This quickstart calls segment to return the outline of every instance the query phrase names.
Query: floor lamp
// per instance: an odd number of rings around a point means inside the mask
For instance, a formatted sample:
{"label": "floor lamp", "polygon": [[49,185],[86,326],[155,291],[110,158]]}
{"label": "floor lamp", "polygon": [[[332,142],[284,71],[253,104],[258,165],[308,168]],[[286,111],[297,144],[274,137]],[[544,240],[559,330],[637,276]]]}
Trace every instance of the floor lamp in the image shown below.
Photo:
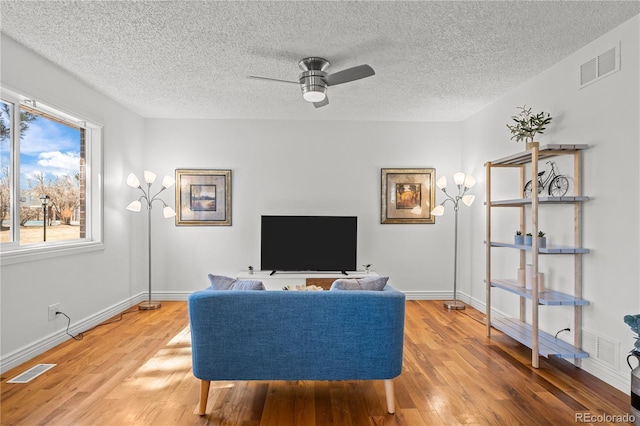
{"label": "floor lamp", "polygon": [[151,186],[154,182],[157,176],[152,172],[148,171],[144,171],[144,176],[146,184],[146,190],[142,187],[138,178],[132,172],[127,178],[127,183],[130,187],[139,189],[143,194],[136,200],[132,202],[127,206],[127,210],[135,212],[140,212],[142,207],[142,200],[146,201],[148,226],[148,300],[139,304],[138,307],[141,310],[151,310],[161,308],[161,303],[156,301],[151,301],[152,286],[151,249],[151,216],[152,204],[156,201],[162,202],[163,208],[163,214],[164,218],[171,218],[176,216],[176,212],[158,197],[161,192],[174,185],[175,181],[171,176],[166,175],[162,181],[162,187],[155,195],[151,196]]}
{"label": "floor lamp", "polygon": [[465,309],[465,305],[457,300],[457,276],[458,234],[458,220],[459,202],[461,201],[466,205],[470,207],[476,196],[465,193],[475,185],[476,181],[473,177],[462,172],[454,173],[454,181],[458,190],[458,194],[454,196],[450,195],[446,190],[447,184],[446,176],[442,176],[437,180],[436,184],[445,194],[447,198],[430,212],[435,216],[442,216],[444,213],[444,206],[446,202],[451,201],[454,207],[455,215],[454,250],[454,262],[453,301],[447,301],[443,304],[447,309],[454,310],[461,310]]}

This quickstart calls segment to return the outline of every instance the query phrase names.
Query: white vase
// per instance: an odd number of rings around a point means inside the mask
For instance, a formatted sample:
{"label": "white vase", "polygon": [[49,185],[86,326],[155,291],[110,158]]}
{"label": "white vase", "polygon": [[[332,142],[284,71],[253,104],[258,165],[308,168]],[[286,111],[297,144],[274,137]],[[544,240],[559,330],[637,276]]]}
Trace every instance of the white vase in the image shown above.
{"label": "white vase", "polygon": [[[525,272],[525,288],[531,291],[534,283],[533,276],[533,270],[531,264],[527,264]],[[538,292],[540,293],[545,292],[545,286],[544,273],[538,273],[538,276],[536,282],[538,286]]]}
{"label": "white vase", "polygon": [[545,282],[544,273],[538,273],[538,293],[542,293],[546,291],[545,288]]}
{"label": "white vase", "polygon": [[526,281],[525,274],[525,269],[521,268],[517,270],[517,283],[519,287],[525,287],[525,279]]}
{"label": "white vase", "polygon": [[532,289],[532,279],[533,281],[532,274],[532,265],[530,264],[526,264],[525,267],[525,288],[528,289]]}

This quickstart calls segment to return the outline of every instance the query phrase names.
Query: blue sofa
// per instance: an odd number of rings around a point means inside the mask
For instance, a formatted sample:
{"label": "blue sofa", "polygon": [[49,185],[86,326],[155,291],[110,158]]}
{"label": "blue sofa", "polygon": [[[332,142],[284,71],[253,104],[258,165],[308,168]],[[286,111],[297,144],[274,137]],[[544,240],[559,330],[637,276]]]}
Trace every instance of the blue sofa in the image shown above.
{"label": "blue sofa", "polygon": [[199,414],[204,416],[211,381],[268,380],[384,380],[388,413],[395,413],[393,383],[391,379],[400,375],[402,369],[405,303],[405,295],[388,285],[381,291],[267,291],[205,290],[192,293],[188,299],[192,344],[193,375],[201,381]]}

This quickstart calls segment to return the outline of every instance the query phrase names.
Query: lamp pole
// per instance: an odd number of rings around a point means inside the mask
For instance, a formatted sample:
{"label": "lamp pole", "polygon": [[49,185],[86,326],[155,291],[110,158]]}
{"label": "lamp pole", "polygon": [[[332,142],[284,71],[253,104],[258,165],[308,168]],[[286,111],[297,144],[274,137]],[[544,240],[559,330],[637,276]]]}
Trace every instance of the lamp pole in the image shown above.
{"label": "lamp pole", "polygon": [[443,305],[449,309],[459,310],[460,309],[464,309],[465,305],[457,302],[457,268],[458,246],[458,224],[459,200],[457,197],[454,207],[455,216],[454,237],[454,265],[453,296],[453,300],[451,303],[447,302]]}
{"label": "lamp pole", "polygon": [[453,301],[446,301],[443,306],[450,310],[461,310],[465,309],[465,304],[457,300],[457,268],[458,246],[458,220],[459,206],[460,200],[469,207],[473,202],[476,196],[465,194],[471,187],[475,185],[476,181],[472,176],[459,172],[454,175],[454,180],[458,189],[458,194],[454,196],[450,195],[446,189],[447,183],[444,175],[436,183],[439,188],[443,191],[447,198],[430,212],[435,216],[442,216],[444,213],[444,205],[449,201],[453,204],[455,217],[454,220],[454,263],[453,286]]}
{"label": "lamp pole", "polygon": [[140,212],[142,207],[142,199],[146,202],[147,211],[148,247],[148,300],[139,304],[138,307],[141,310],[151,310],[161,308],[161,303],[156,301],[151,300],[152,291],[151,240],[151,214],[152,204],[156,201],[163,203],[163,214],[164,218],[171,218],[176,215],[175,211],[164,202],[159,196],[164,190],[172,186],[176,181],[170,176],[165,176],[162,182],[162,187],[155,195],[151,195],[151,186],[155,180],[156,175],[149,171],[145,171],[144,175],[147,188],[146,190],[142,187],[138,178],[132,172],[127,179],[127,184],[133,188],[138,189],[143,193],[138,199],[132,202],[127,206],[127,210],[136,212]]}
{"label": "lamp pole", "polygon": [[46,242],[46,238],[47,218],[47,209],[50,198],[48,195],[42,195],[41,197],[40,195],[40,200],[43,207],[43,242]]}
{"label": "lamp pole", "polygon": [[152,204],[147,200],[148,240],[148,298],[147,302],[144,302],[139,305],[139,310],[150,310],[159,308],[162,304],[159,302],[155,302],[151,300],[152,271],[151,262],[152,257],[151,248],[151,214]]}

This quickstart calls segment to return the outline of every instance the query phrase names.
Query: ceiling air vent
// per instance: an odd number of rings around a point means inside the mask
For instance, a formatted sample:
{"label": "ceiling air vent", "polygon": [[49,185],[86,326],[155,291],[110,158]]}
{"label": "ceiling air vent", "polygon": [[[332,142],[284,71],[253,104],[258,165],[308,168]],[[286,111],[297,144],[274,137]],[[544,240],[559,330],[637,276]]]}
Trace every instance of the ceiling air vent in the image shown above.
{"label": "ceiling air vent", "polygon": [[620,68],[620,47],[618,46],[612,48],[580,65],[580,88],[595,82],[619,70]]}

